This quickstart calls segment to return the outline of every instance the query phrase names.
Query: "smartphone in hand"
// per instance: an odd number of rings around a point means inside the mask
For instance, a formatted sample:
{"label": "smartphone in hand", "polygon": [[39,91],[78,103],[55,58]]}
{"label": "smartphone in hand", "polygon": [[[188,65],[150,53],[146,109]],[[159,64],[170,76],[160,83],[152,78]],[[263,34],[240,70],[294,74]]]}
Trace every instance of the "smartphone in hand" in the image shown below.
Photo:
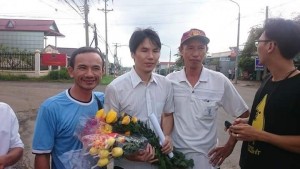
{"label": "smartphone in hand", "polygon": [[226,130],[232,125],[229,121],[225,121],[224,123]]}

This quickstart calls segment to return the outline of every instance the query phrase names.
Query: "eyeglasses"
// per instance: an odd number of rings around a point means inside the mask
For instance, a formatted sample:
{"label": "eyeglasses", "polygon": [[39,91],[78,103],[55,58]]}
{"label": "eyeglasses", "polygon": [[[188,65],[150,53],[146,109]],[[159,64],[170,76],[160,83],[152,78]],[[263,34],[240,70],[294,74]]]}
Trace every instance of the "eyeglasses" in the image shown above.
{"label": "eyeglasses", "polygon": [[261,42],[271,42],[273,40],[256,40],[255,42],[255,46],[258,47],[258,44]]}

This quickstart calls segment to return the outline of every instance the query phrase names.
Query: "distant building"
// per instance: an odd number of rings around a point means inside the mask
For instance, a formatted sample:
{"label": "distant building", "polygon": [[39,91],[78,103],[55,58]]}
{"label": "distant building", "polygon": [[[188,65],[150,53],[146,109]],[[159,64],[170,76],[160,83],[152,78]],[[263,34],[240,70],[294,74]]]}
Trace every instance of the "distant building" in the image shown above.
{"label": "distant building", "polygon": [[[155,72],[162,75],[166,75],[171,72],[172,72],[171,69],[174,68],[175,64],[175,62],[159,62],[156,67]],[[169,69],[170,67],[170,71]]]}
{"label": "distant building", "polygon": [[0,44],[2,44],[8,47],[22,49],[20,50],[25,50],[33,52],[34,51],[38,49],[41,50],[45,47],[47,36],[54,36],[55,38],[60,37],[64,37],[64,35],[60,33],[56,24],[54,20],[40,20],[20,19],[0,19]]}
{"label": "distant building", "polygon": [[213,70],[218,71],[222,73],[226,76],[229,77],[228,70],[230,69],[234,72],[235,67],[235,63],[236,55],[234,55],[233,56],[232,51],[227,51],[223,52],[211,53],[211,56],[206,57],[205,62],[204,60],[204,65],[205,67]]}

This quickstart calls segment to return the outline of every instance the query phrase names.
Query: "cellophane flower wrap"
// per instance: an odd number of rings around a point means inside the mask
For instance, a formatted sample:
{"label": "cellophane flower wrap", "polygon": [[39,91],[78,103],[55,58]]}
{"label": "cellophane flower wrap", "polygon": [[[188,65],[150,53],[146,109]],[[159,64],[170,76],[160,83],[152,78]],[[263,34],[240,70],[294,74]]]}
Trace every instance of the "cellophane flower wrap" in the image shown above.
{"label": "cellophane flower wrap", "polygon": [[155,135],[155,132],[148,127],[145,123],[136,118],[125,113],[118,117],[117,111],[111,110],[107,113],[102,109],[96,112],[95,117],[90,118],[86,118],[80,122],[76,135],[78,136],[82,143],[84,156],[88,159],[89,168],[94,169],[108,165],[113,158],[122,158],[127,155],[130,155],[145,149],[149,142],[156,149],[155,154],[158,161],[153,163],[153,165],[157,165],[159,169],[186,169],[194,165],[193,160],[187,160],[183,154],[175,150],[173,152],[174,156],[171,158],[161,152],[161,146],[159,142],[159,138]]}

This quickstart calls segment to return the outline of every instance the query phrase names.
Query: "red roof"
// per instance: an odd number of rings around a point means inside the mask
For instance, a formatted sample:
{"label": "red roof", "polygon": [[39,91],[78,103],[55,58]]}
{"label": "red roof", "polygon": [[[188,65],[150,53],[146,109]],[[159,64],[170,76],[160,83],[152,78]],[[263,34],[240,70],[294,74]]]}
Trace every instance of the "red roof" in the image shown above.
{"label": "red roof", "polygon": [[44,32],[44,35],[47,36],[64,36],[64,35],[60,33],[54,20],[39,20],[19,19],[0,19],[0,31],[27,31]]}

